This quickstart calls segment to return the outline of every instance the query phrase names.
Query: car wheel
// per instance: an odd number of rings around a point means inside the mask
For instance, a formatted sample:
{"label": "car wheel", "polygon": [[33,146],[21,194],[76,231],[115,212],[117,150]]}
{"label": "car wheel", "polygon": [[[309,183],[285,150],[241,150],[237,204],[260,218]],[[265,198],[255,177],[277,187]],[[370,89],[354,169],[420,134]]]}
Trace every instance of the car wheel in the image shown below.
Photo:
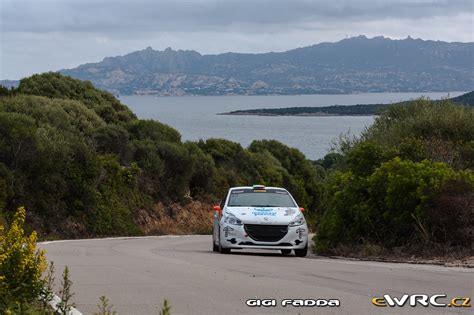
{"label": "car wheel", "polygon": [[214,237],[212,238],[213,252],[218,252],[219,250],[219,246],[215,244],[215,242]]}
{"label": "car wheel", "polygon": [[281,252],[283,255],[289,255],[291,252],[291,250],[289,249],[282,249]]}
{"label": "car wheel", "polygon": [[307,245],[302,249],[297,249],[293,250],[295,251],[295,256],[298,257],[305,257],[307,254],[308,247]]}
{"label": "car wheel", "polygon": [[222,247],[220,239],[221,239],[220,234],[219,232],[219,242],[218,249],[219,253],[223,254],[227,254],[231,252],[230,248],[226,248]]}

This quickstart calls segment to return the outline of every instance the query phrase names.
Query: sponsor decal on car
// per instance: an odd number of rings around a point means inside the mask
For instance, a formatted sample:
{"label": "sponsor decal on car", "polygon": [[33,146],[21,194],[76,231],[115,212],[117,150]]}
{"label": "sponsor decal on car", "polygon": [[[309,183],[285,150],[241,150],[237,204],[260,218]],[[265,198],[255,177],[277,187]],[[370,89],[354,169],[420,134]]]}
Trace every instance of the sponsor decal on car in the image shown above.
{"label": "sponsor decal on car", "polygon": [[253,215],[256,216],[276,216],[277,213],[271,208],[254,208],[252,212]]}
{"label": "sponsor decal on car", "polygon": [[228,226],[225,226],[223,229],[225,237],[227,238],[229,236],[235,236],[235,231],[232,227]]}

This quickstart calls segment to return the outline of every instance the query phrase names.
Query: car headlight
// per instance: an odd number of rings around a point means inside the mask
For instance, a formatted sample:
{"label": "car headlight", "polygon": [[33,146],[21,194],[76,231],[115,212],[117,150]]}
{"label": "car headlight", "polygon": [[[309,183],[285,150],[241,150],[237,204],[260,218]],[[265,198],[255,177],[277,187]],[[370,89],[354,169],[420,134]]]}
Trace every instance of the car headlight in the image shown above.
{"label": "car headlight", "polygon": [[231,213],[227,213],[224,218],[224,223],[226,223],[234,225],[242,225],[242,221],[236,217],[236,216]]}
{"label": "car headlight", "polygon": [[300,214],[291,222],[290,222],[289,226],[292,227],[302,225],[306,222],[305,221],[304,216],[301,214]]}

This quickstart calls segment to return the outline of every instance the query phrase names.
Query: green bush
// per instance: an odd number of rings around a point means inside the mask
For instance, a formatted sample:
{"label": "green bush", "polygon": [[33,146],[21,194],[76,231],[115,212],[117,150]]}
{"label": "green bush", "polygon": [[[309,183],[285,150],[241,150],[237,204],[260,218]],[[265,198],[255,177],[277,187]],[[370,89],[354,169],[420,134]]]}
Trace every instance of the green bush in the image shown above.
{"label": "green bush", "polygon": [[83,81],[64,76],[58,73],[48,72],[49,73],[37,74],[21,80],[16,92],[20,94],[43,96],[50,98],[66,99],[79,101],[89,108],[93,110],[107,123],[112,123],[127,122],[136,118],[134,114],[125,106],[118,101],[113,95],[107,92],[96,89],[89,81]]}
{"label": "green bush", "polygon": [[474,174],[470,171],[455,171],[444,163],[434,163],[427,160],[418,163],[409,161],[404,161],[397,158],[385,163],[371,175],[368,182],[369,200],[370,209],[369,218],[379,226],[381,231],[377,237],[387,237],[386,245],[398,245],[414,240],[433,241],[431,230],[438,227],[428,220],[427,213],[436,197],[440,195],[443,190],[455,184],[474,187]]}
{"label": "green bush", "polygon": [[64,133],[70,133],[87,136],[92,134],[95,129],[99,127],[105,126],[104,121],[92,110],[79,101],[63,99],[51,99],[46,97],[31,95],[18,95],[14,97],[0,98],[0,111],[5,112],[9,112],[20,113],[32,117],[36,121],[35,125],[48,125]]}
{"label": "green bush", "polygon": [[165,124],[152,120],[134,120],[127,124],[127,128],[130,134],[132,139],[141,140],[150,140],[156,143],[163,142],[180,142],[181,136],[179,132]]}
{"label": "green bush", "polygon": [[301,206],[308,209],[307,216],[316,216],[319,205],[319,197],[321,194],[321,188],[320,186],[321,178],[314,164],[306,158],[301,151],[287,146],[276,140],[262,140],[260,141],[253,141],[249,147],[250,152],[267,152],[274,156],[276,160],[280,163],[282,170],[283,181],[279,185],[286,187],[295,197]]}
{"label": "green bush", "polygon": [[199,198],[199,196],[210,198],[218,193],[217,186],[217,170],[214,161],[211,156],[203,152],[196,143],[190,142],[186,142],[185,145],[188,151],[189,157],[192,163],[191,167],[191,176],[189,182],[190,196]]}
{"label": "green bush", "polygon": [[274,140],[253,141],[248,149],[244,149],[240,144],[221,139],[211,139],[198,142],[198,147],[213,159],[216,170],[214,180],[216,184],[216,196],[223,196],[230,186],[243,186],[255,184],[263,184],[269,186],[282,186],[288,189],[295,197],[300,205],[308,209],[307,215],[310,220],[314,221],[319,202],[320,188],[319,184],[321,179],[315,165],[310,161],[298,150],[290,148],[279,142]]}
{"label": "green bush", "polygon": [[95,207],[89,210],[89,214],[88,220],[90,228],[95,234],[102,235],[136,235],[141,233],[135,223],[133,209],[145,203],[144,196],[138,191],[138,177],[140,170],[135,164],[128,168],[123,168],[113,156],[99,156],[98,161],[98,169],[99,173],[97,177],[98,181],[96,185],[95,200]]}
{"label": "green bush", "polygon": [[315,164],[322,166],[325,170],[329,170],[332,168],[340,167],[341,161],[343,161],[344,157],[342,154],[335,152],[331,152],[327,154],[323,157],[324,158],[315,161]]}
{"label": "green bush", "polygon": [[439,102],[435,102],[425,99],[420,99],[408,105],[400,105],[390,106],[375,122],[364,134],[364,139],[372,139],[381,143],[396,144],[407,137],[424,138],[438,137],[446,140],[457,141],[471,141],[474,137],[474,112],[472,108],[455,104],[450,101],[446,100]]}
{"label": "green bush", "polygon": [[395,156],[396,152],[392,149],[370,142],[366,141],[357,145],[351,150],[347,153],[346,158],[346,162],[347,166],[355,175],[360,176],[367,176],[369,175],[384,162],[389,160]]}
{"label": "green bush", "polygon": [[106,126],[96,129],[93,136],[96,144],[96,151],[101,154],[113,154],[117,156],[120,160],[122,164],[129,164],[132,158],[133,153],[133,149],[131,143],[130,145],[129,135],[126,129],[121,126],[117,125],[106,125]]}
{"label": "green bush", "polygon": [[468,219],[472,214],[474,194],[472,169],[474,171],[474,110],[469,107],[460,106],[447,101],[432,101],[422,99],[388,107],[360,137],[353,139],[341,138],[337,163],[331,163],[331,156],[317,162],[321,165],[331,165],[326,172],[321,207],[324,211],[318,223],[315,249],[322,253],[333,252],[342,246],[346,248],[374,245],[379,248],[409,247],[418,244],[436,244],[447,247],[458,246],[469,248],[469,231],[473,230],[472,221]]}
{"label": "green bush", "polygon": [[36,127],[36,123],[34,119],[26,115],[18,113],[6,113],[0,112],[0,142],[1,162],[11,169],[16,170],[29,164],[35,157],[35,153],[37,150]]}
{"label": "green bush", "polygon": [[[451,187],[462,187],[462,196],[468,196],[474,192],[474,174],[470,171],[455,171],[444,163],[436,163],[425,160],[421,162],[414,162],[396,157],[390,161],[382,163],[373,173],[367,176],[356,175],[350,171],[345,173],[339,172],[333,174],[326,184],[323,204],[326,210],[320,222],[316,239],[316,247],[319,252],[329,252],[338,244],[356,245],[365,243],[378,244],[389,248],[422,241],[447,243],[449,239],[440,237],[439,231],[446,230],[445,225],[433,215],[434,211],[439,214],[440,209],[436,209],[437,201]],[[468,241],[465,233],[456,233],[449,237],[450,241],[455,240],[459,243],[464,244]],[[463,227],[467,224],[472,224],[465,220],[457,219]],[[448,216],[450,207],[446,207],[444,217]],[[456,229],[449,229],[452,233]]]}
{"label": "green bush", "polygon": [[363,177],[356,176],[351,172],[342,172],[336,171],[327,178],[323,188],[322,203],[323,214],[321,216],[316,229],[315,249],[320,253],[326,253],[341,243],[352,243],[358,244],[364,242],[365,234],[375,227],[368,225],[364,213],[367,207],[366,201],[368,193],[367,190],[367,180]]}
{"label": "green bush", "polygon": [[164,171],[159,184],[161,198],[168,201],[181,201],[185,196],[189,194],[189,183],[192,176],[192,162],[187,149],[183,145],[169,142],[161,142],[156,146],[159,157],[164,163]]}
{"label": "green bush", "polygon": [[[359,142],[369,141],[398,151],[402,150],[408,158],[419,160],[421,157],[436,161],[444,162],[457,169],[469,168],[474,169],[474,165],[469,157],[462,154],[467,144],[474,139],[474,111],[472,107],[460,106],[447,100],[436,102],[424,99],[419,99],[410,104],[391,106],[363,133]],[[411,141],[411,148],[417,147],[415,152],[411,152],[402,149]],[[417,154],[411,158],[409,154]]]}

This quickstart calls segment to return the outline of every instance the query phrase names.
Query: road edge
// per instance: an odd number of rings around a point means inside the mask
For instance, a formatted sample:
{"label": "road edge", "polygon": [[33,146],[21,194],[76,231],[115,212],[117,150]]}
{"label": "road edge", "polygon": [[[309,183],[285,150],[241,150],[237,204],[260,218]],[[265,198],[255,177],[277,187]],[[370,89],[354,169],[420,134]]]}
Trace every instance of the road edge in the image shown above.
{"label": "road edge", "polygon": [[[365,257],[354,257],[336,256],[332,255],[328,256],[320,255],[315,254],[312,249],[312,245],[310,245],[310,250],[306,258],[313,259],[330,259],[342,261],[354,261],[365,262],[363,261],[372,262],[386,263],[407,264],[418,265],[437,266],[447,268],[457,268],[474,269],[474,264],[466,263],[468,264],[461,264],[431,261],[427,260],[400,260],[387,258],[377,257],[363,258]],[[115,240],[124,240],[162,238],[175,238],[201,236],[208,236],[211,234],[184,234],[180,235],[170,234],[168,235],[158,235],[136,236],[109,237],[101,238],[72,239],[43,241],[37,243],[39,244],[47,245],[52,243],[73,242],[98,241]],[[310,232],[308,240],[311,240],[314,234]]]}

